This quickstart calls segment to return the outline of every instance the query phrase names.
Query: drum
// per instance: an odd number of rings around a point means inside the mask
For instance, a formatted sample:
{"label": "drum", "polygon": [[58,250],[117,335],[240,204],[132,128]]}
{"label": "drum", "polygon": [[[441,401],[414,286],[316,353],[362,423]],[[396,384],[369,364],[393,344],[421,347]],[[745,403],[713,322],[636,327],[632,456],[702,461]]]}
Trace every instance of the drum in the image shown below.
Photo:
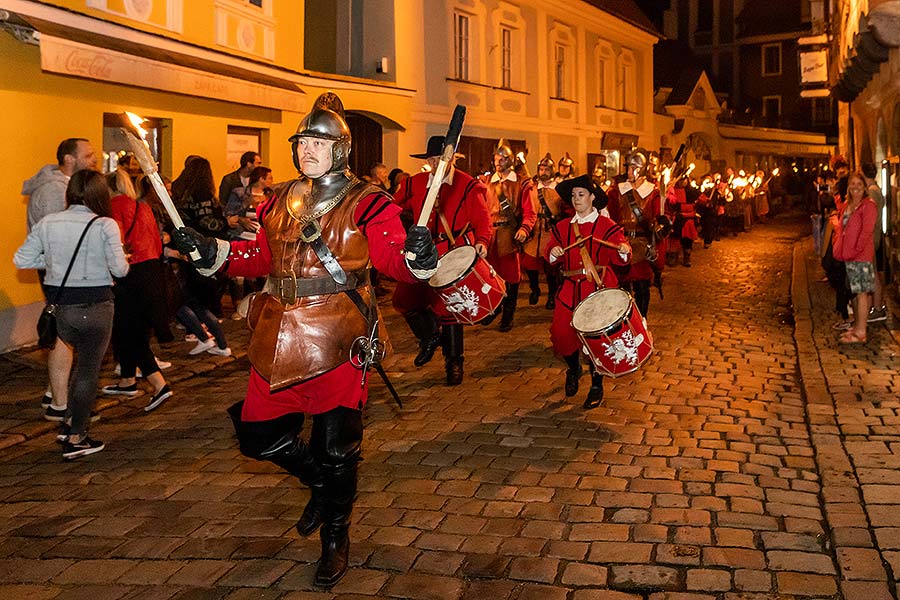
{"label": "drum", "polygon": [[499,308],[502,301],[506,294],[506,285],[486,260],[480,257],[472,246],[463,246],[450,251],[440,259],[437,271],[429,280],[429,284],[434,290],[437,298],[432,307],[436,315],[444,321],[472,324],[477,323]]}
{"label": "drum", "polygon": [[616,377],[634,372],[648,359],[653,349],[652,337],[631,295],[621,289],[605,288],[590,294],[574,309],[572,323],[591,360],[601,374]]}

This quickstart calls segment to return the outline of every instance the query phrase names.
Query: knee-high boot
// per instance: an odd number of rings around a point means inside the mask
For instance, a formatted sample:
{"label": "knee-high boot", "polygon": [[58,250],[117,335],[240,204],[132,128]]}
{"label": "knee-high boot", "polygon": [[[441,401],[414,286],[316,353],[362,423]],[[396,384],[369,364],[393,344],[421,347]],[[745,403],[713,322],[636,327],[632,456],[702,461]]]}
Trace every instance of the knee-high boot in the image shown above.
{"label": "knee-high boot", "polygon": [[360,411],[340,407],[313,417],[313,429],[310,441],[312,451],[321,465],[324,477],[324,502],[323,521],[320,531],[322,553],[315,575],[315,585],[330,587],[342,578],[348,566],[349,556],[349,527],[357,489],[357,472],[362,436],[362,417]]}
{"label": "knee-high boot", "polygon": [[512,328],[514,314],[516,309],[519,284],[516,283],[512,284],[507,284],[507,297],[503,300],[501,321],[497,331],[504,332],[509,332]]}
{"label": "knee-high boot", "polygon": [[565,389],[565,394],[568,398],[578,393],[579,380],[582,374],[581,357],[581,350],[574,353],[563,357],[568,367],[566,374]]}
{"label": "knee-high boot", "polygon": [[529,299],[529,305],[534,305],[538,302],[540,295],[539,272],[538,270],[524,269],[529,281],[530,292]]}
{"label": "knee-high boot", "polygon": [[646,319],[649,308],[650,300],[650,288],[651,282],[647,280],[632,281],[632,291],[635,302],[642,316]]}
{"label": "knee-high boot", "polygon": [[419,351],[414,360],[414,366],[423,366],[431,360],[441,341],[440,327],[435,316],[431,311],[427,309],[423,311],[415,311],[408,313],[404,316],[406,321],[419,343]]}
{"label": "knee-high boot", "polygon": [[304,536],[312,534],[322,524],[324,502],[323,498],[324,478],[323,471],[299,435],[303,422],[303,415],[299,413],[286,415],[270,421],[246,422],[241,419],[243,400],[231,406],[228,410],[233,422],[242,453],[247,456],[256,460],[267,460],[279,466],[289,473],[295,476],[310,489],[310,498],[296,526],[297,531]]}
{"label": "knee-high boot", "polygon": [[682,265],[686,267],[691,267],[691,257],[692,249],[686,247],[682,249],[683,255]]}
{"label": "knee-high boot", "polygon": [[461,384],[463,379],[463,327],[461,324],[443,325],[443,338],[444,340],[443,351],[445,359],[446,381],[448,386],[453,386]]}
{"label": "knee-high boot", "polygon": [[597,372],[592,362],[590,365],[591,378],[592,382],[587,396],[583,404],[583,408],[590,409],[598,407],[602,402],[604,393],[603,386],[603,376]]}
{"label": "knee-high boot", "polygon": [[545,307],[546,308],[551,310],[555,308],[556,302],[556,297],[559,287],[559,269],[552,267],[548,264],[544,263],[544,271],[548,284],[548,295]]}

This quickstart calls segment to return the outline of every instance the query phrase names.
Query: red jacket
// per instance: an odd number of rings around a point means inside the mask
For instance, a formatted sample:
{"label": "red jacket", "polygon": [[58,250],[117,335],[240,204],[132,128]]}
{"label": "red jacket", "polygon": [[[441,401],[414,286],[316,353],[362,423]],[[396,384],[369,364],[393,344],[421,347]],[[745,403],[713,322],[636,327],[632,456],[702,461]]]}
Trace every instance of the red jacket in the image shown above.
{"label": "red jacket", "polygon": [[843,218],[847,206],[846,202],[841,208],[838,214],[833,239],[833,254],[835,259],[847,262],[872,262],[874,258],[874,241],[873,234],[877,219],[877,207],[870,197],[865,196],[857,209],[849,215],[846,225]]}
{"label": "red jacket", "polygon": [[128,257],[129,264],[135,264],[150,260],[158,260],[162,253],[162,245],[159,229],[151,207],[147,203],[135,200],[126,195],[122,194],[116,196],[111,199],[112,216],[119,224]]}
{"label": "red jacket", "polygon": [[[482,243],[486,249],[490,246],[493,230],[486,202],[486,189],[484,185],[462,171],[456,170],[450,184],[443,183],[439,189],[435,205],[427,224],[441,256],[447,253],[451,249],[445,230],[438,213],[443,214],[450,227],[455,239],[464,228],[466,232],[464,240],[456,240],[456,245]],[[429,173],[420,173],[404,180],[394,197],[394,201],[401,209],[412,211],[414,222],[418,222],[428,190]]]}

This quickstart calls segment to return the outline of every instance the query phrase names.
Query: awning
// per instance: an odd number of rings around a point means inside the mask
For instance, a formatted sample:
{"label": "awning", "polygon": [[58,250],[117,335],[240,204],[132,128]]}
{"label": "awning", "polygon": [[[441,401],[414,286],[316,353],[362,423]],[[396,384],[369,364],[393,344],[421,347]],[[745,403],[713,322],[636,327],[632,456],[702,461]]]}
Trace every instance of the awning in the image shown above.
{"label": "awning", "polygon": [[300,112],[305,108],[304,92],[296,82],[240,67],[66,26],[32,17],[19,15],[23,22],[40,32],[41,66],[46,71],[67,75],[242,104]]}

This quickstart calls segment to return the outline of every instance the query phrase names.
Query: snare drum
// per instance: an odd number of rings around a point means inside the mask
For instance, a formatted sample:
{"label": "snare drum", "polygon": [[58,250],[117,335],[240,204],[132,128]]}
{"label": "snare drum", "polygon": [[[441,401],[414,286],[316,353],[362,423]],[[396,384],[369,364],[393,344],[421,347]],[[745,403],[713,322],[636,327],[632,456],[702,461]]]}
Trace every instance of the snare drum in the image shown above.
{"label": "snare drum", "polygon": [[648,359],[653,349],[652,337],[631,295],[621,289],[605,288],[590,294],[575,308],[572,318],[572,324],[583,344],[593,363],[602,374],[615,377],[634,372]]}
{"label": "snare drum", "polygon": [[444,321],[472,324],[477,323],[499,308],[502,301],[506,294],[506,285],[486,260],[480,257],[472,246],[462,246],[449,252],[440,258],[437,272],[429,279],[429,284],[434,290],[437,298],[432,307],[436,315]]}

